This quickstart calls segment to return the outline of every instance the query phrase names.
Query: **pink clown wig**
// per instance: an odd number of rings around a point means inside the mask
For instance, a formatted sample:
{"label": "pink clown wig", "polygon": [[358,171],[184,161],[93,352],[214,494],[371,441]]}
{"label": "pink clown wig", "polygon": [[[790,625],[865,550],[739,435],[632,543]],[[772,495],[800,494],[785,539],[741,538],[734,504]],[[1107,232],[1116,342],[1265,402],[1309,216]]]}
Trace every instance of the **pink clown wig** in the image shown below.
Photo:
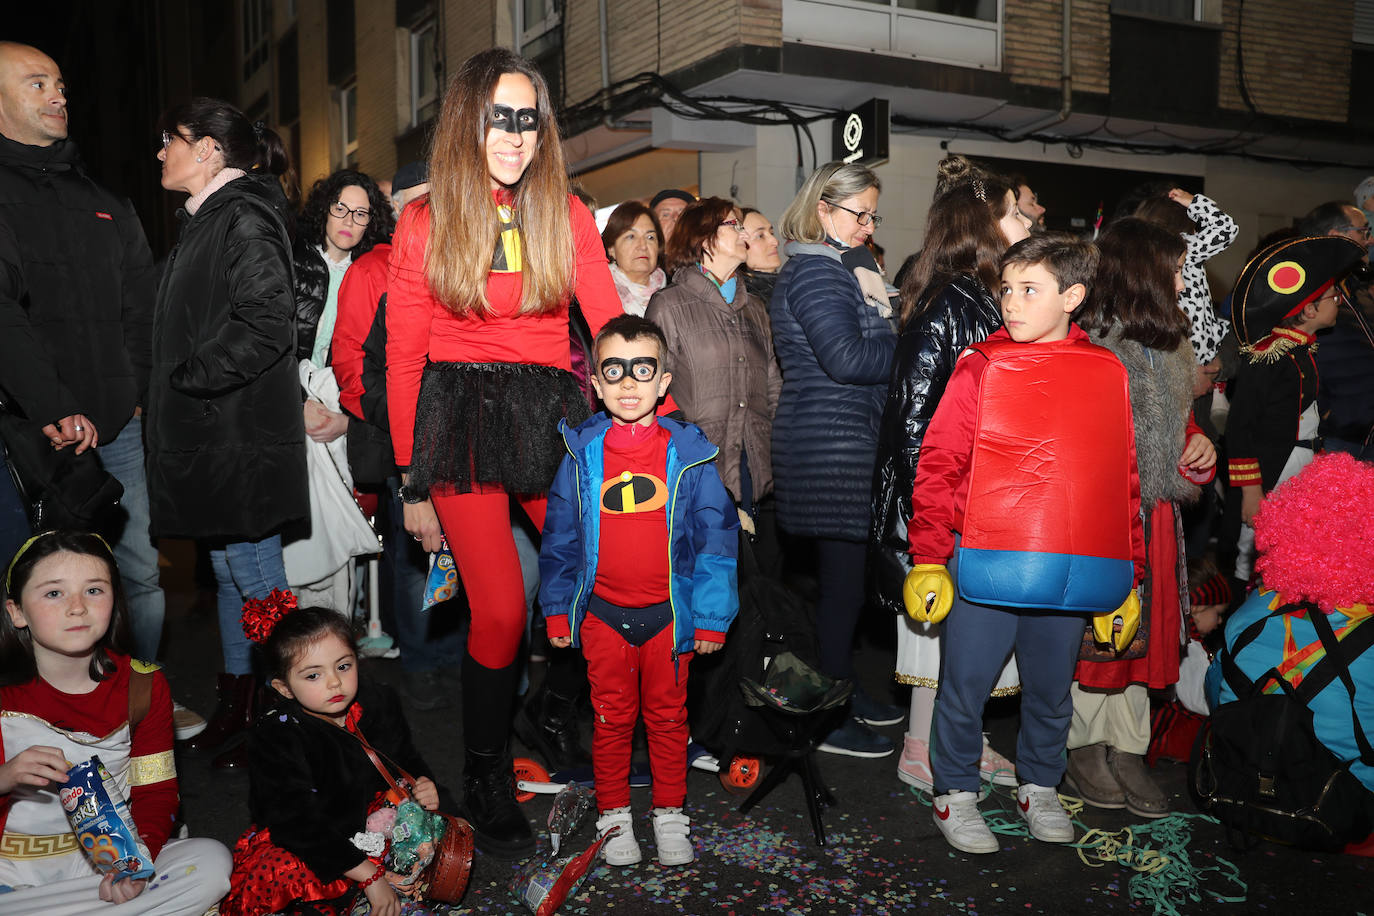
{"label": "pink clown wig", "polygon": [[1298,475],[1278,487],[1264,499],[1253,523],[1257,549],[1263,554],[1255,566],[1266,588],[1275,589],[1286,603],[1306,599],[1326,611],[1374,602],[1374,466],[1342,453],[1327,453],[1318,457]]}

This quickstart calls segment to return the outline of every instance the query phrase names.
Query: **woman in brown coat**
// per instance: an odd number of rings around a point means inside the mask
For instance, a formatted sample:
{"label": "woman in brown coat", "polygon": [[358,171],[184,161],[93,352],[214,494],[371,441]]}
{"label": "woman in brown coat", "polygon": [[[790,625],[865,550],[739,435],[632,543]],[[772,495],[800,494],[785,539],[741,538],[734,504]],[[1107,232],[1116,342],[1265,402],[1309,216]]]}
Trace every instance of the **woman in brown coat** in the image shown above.
{"label": "woman in brown coat", "polygon": [[697,424],[720,450],[716,463],[723,482],[745,515],[752,517],[744,524],[749,530],[761,499],[772,491],[771,428],[781,386],[781,374],[774,356],[768,317],[764,305],[744,288],[736,275],[747,254],[742,213],[728,200],[708,197],[689,206],[681,216],[667,249],[667,265],[673,283],[653,296],[645,314],[665,332],[673,381],[671,395],[690,422]]}

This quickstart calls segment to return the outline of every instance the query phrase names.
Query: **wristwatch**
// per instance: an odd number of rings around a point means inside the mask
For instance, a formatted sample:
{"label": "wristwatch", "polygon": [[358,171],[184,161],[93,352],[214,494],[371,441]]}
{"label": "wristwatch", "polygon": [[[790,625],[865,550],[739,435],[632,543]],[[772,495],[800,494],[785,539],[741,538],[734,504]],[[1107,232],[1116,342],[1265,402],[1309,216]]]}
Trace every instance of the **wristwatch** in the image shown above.
{"label": "wristwatch", "polygon": [[407,484],[402,484],[398,489],[398,494],[403,502],[407,504],[417,504],[428,500],[429,496],[428,491],[419,489]]}

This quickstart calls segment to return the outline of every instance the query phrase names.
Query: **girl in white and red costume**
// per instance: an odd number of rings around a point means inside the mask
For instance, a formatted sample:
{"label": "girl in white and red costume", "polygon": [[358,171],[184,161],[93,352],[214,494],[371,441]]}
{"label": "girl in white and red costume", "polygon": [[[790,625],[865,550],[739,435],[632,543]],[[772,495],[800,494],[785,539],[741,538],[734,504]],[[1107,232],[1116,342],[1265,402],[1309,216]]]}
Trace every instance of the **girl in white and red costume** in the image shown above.
{"label": "girl in white and red costume", "polygon": [[396,463],[403,472],[406,528],[430,551],[438,551],[442,534],[453,552],[471,608],[471,628],[461,672],[465,751],[464,805],[480,850],[504,857],[523,857],[535,851],[532,831],[514,799],[507,745],[526,610],[524,589],[510,524],[513,499],[537,528],[543,528],[546,492],[566,451],[557,432],[560,419],[575,427],[590,415],[587,402],[571,370],[567,305],[575,293],[593,334],[621,309],[593,217],[569,191],[552,103],[543,77],[528,60],[497,47],[465,61],[447,89],[433,143],[429,194],[408,206],[397,227],[389,270],[387,314],[387,392]]}
{"label": "girl in white and red costume", "polygon": [[[105,542],[94,534],[49,531],[28,541],[13,558],[5,577],[5,613],[0,619],[0,842],[0,891],[0,909],[9,916],[53,916],[141,914],[199,916],[228,890],[229,853],[218,841],[201,838],[169,841],[180,800],[172,748],[172,705],[168,684],[156,667],[130,658],[120,650],[127,642],[126,606],[114,558]],[[116,881],[97,874],[77,842],[57,795],[71,763],[87,761],[97,755],[126,799],[139,834],[154,858],[154,877]]]}

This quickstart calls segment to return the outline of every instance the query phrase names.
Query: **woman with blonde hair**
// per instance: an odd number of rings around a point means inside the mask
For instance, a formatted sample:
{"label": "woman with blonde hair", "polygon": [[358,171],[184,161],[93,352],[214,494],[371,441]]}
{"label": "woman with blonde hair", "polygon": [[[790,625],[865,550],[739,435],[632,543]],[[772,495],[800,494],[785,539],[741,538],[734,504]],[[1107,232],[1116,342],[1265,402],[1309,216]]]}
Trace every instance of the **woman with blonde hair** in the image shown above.
{"label": "woman with blonde hair", "polygon": [[543,527],[547,490],[564,451],[557,424],[582,422],[590,411],[571,369],[567,304],[575,294],[593,334],[621,309],[594,220],[585,206],[569,192],[554,110],[544,79],[530,61],[497,47],[467,59],[448,85],[433,142],[429,197],[406,209],[397,228],[389,271],[387,315],[387,391],[396,464],[403,472],[405,527],[432,553],[448,540],[471,606],[471,628],[461,672],[465,754],[464,805],[481,849],[499,857],[524,857],[535,850],[530,826],[514,800],[508,740],[526,606],[519,561],[511,530],[511,504],[516,501],[537,528]]}
{"label": "woman with blonde hair", "polygon": [[[772,452],[777,521],[784,532],[815,541],[819,590],[816,614],[822,672],[835,678],[853,678],[852,647],[855,628],[864,599],[864,565],[869,523],[870,486],[878,431],[896,339],[887,294],[873,257],[864,244],[882,220],[876,212],[881,185],[877,176],[864,166],[834,162],[822,166],[810,177],[784,215],[781,226],[789,259],[779,274],[770,304],[774,346],[784,376],[773,428]],[[893,753],[892,743],[866,726],[900,722],[902,711],[856,690],[851,716],[822,743],[821,750],[853,756],[880,757]]]}

